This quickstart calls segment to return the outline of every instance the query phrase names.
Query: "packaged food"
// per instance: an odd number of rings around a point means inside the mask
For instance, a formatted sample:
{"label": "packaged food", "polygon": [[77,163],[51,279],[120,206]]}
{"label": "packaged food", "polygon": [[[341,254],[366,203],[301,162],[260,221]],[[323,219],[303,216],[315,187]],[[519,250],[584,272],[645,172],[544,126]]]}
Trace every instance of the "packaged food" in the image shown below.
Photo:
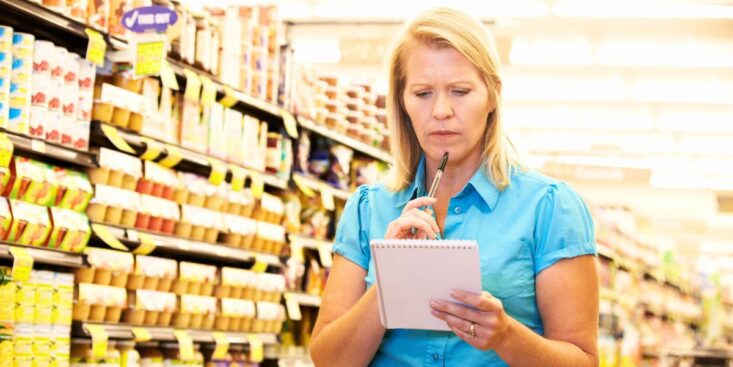
{"label": "packaged food", "polygon": [[24,33],[13,33],[12,64],[10,83],[8,123],[7,128],[11,131],[26,135],[29,133],[30,111],[32,92],[31,88],[33,67],[33,56],[35,36]]}
{"label": "packaged food", "polygon": [[49,238],[48,247],[59,249],[66,251],[79,252],[83,251],[87,244],[91,235],[91,229],[86,215],[70,210],[53,207],[50,209],[53,228]]}
{"label": "packaged food", "polygon": [[13,219],[8,240],[20,244],[36,246],[42,246],[48,237],[51,228],[50,217],[49,219],[47,208],[17,200],[11,200],[10,203],[13,215]]}

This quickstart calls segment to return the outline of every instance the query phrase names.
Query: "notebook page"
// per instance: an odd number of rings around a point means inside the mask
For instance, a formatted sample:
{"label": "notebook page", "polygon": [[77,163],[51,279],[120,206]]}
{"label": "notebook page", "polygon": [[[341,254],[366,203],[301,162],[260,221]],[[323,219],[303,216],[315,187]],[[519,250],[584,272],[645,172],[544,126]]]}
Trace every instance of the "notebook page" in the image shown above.
{"label": "notebook page", "polygon": [[481,292],[481,279],[478,247],[475,241],[395,240],[375,240],[370,242],[374,260],[381,316],[383,325],[390,329],[396,328],[438,330],[449,330],[445,322],[432,316],[429,302],[432,298],[456,302],[450,295],[450,291],[455,288],[477,293]]}

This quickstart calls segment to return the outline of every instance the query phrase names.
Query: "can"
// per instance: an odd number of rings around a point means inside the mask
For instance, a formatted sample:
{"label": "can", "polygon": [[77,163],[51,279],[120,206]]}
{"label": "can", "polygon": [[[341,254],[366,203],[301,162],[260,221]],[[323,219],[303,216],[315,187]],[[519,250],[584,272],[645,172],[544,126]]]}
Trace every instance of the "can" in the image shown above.
{"label": "can", "polygon": [[[39,106],[33,105],[35,106],[31,106],[30,114],[29,131],[29,135],[35,138],[44,139],[46,135],[45,132],[45,123],[47,118],[48,110],[45,106]],[[46,294],[39,292],[36,296],[40,296]]]}
{"label": "can", "polygon": [[80,69],[80,65],[79,60],[81,59],[79,55],[75,53],[68,53],[65,58],[64,83],[67,87],[72,86],[79,87],[78,82],[78,78]]}
{"label": "can", "polygon": [[0,26],[0,52],[6,52],[12,50],[13,38],[13,28],[6,26]]}
{"label": "can", "polygon": [[54,47],[54,56],[51,60],[51,75],[52,79],[57,80],[63,80],[64,75],[64,71],[65,61],[68,56],[68,52],[65,48],[59,47]]}
{"label": "can", "polygon": [[31,34],[19,32],[15,32],[12,36],[12,43],[14,49],[29,48],[32,50],[35,40],[35,36]]}
{"label": "can", "polygon": [[89,90],[85,91],[80,90],[79,94],[78,109],[77,118],[81,120],[91,121],[93,105],[93,90]]}
{"label": "can", "polygon": [[89,61],[85,59],[79,58],[79,70],[78,77],[79,89],[82,91],[93,91],[96,69],[95,65]]}
{"label": "can", "polygon": [[50,73],[37,73],[33,72],[31,80],[31,104],[34,106],[41,106],[48,109],[49,99],[48,94],[50,90],[51,78]]}
{"label": "can", "polygon": [[60,130],[61,140],[61,144],[68,147],[73,147],[74,142],[73,142],[75,131],[74,132],[76,120],[74,116],[62,115],[61,119]]}
{"label": "can", "polygon": [[60,144],[61,140],[60,131],[62,116],[60,109],[58,110],[49,110],[47,114],[47,118],[45,126],[45,130],[46,136],[45,138],[48,142]]}
{"label": "can", "polygon": [[74,143],[73,148],[80,151],[88,151],[89,149],[90,130],[91,124],[89,120],[77,120],[76,128],[74,137],[75,139]]}
{"label": "can", "polygon": [[34,45],[33,58],[33,72],[50,76],[52,59],[54,58],[55,54],[55,47],[53,43],[48,41],[37,40]]}
{"label": "can", "polygon": [[63,115],[75,118],[77,113],[77,107],[79,100],[79,90],[77,85],[64,84],[63,90],[60,98],[62,110]]}

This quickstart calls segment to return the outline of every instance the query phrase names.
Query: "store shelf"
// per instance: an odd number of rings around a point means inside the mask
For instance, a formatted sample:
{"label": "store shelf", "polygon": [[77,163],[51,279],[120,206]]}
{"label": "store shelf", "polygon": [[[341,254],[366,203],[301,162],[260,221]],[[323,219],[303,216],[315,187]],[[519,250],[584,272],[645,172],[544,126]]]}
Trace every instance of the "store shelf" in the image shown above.
{"label": "store shelf", "polygon": [[304,248],[315,250],[319,250],[320,246],[325,246],[330,249],[333,245],[333,242],[324,240],[321,240],[309,237],[293,234],[289,234],[288,237],[290,243],[296,243],[300,244]]}
{"label": "store shelf", "polygon": [[[174,169],[194,173],[203,176],[210,176],[212,168],[209,159],[213,157],[172,144],[160,142],[166,146],[173,146],[180,150],[183,158],[179,164]],[[146,138],[136,133],[118,128],[119,135],[135,150],[137,155],[142,155],[147,148],[147,144],[144,141]],[[272,174],[241,167],[249,176],[258,175],[262,177],[265,184],[274,188],[283,189],[287,189],[287,180]],[[104,134],[101,127],[102,123],[96,121],[92,123],[91,142],[96,146],[101,146],[113,149],[117,149]],[[163,153],[159,159],[164,159],[168,152],[164,149]],[[231,181],[231,171],[227,168],[227,177]]]}
{"label": "store shelf", "polygon": [[293,292],[286,292],[284,296],[288,299],[292,299],[300,305],[303,306],[316,307],[320,307],[322,300],[320,296],[307,294],[303,293]]}
{"label": "store shelf", "polygon": [[[105,331],[110,339],[126,340],[130,340],[134,339],[132,328],[139,328],[147,330],[150,334],[153,341],[176,341],[174,333],[177,329],[172,328],[160,327],[134,326],[118,324],[112,324],[94,323],[83,322],[83,323],[74,323],[73,330],[74,335],[80,337],[90,337],[88,326],[95,325],[102,327]],[[278,339],[277,334],[255,333],[222,332],[227,338],[231,344],[248,344],[248,335],[256,335],[265,344],[269,345],[278,343]],[[189,329],[184,330],[190,335],[193,342],[200,343],[214,343],[213,331],[209,331]]]}
{"label": "store shelf", "polygon": [[[234,263],[249,262],[257,260],[264,262],[272,266],[281,266],[279,258],[275,255],[255,252],[241,249],[222,244],[214,244],[189,240],[173,236],[110,225],[103,223],[94,223],[101,225],[106,226],[115,237],[132,250],[140,246],[139,233],[143,233],[149,236],[155,243],[156,247],[154,252],[171,254],[172,255],[193,255],[211,260]],[[94,241],[102,242],[102,239],[93,234]]]}
{"label": "store shelf", "polygon": [[351,192],[335,188],[329,184],[323,181],[295,172],[292,173],[294,179],[297,179],[309,188],[314,191],[320,192],[325,189],[330,190],[334,197],[343,200],[347,200],[351,194]]}
{"label": "store shelf", "polygon": [[9,140],[13,143],[15,152],[20,155],[43,160],[47,162],[59,163],[63,165],[71,165],[81,167],[95,167],[96,163],[93,155],[88,152],[79,151],[59,145],[51,143],[10,132],[4,129],[0,129],[4,133],[8,136]]}
{"label": "store shelf", "polygon": [[387,163],[391,163],[392,159],[389,153],[381,149],[372,146],[353,138],[329,129],[327,127],[318,125],[314,122],[304,117],[298,117],[297,119],[300,126],[305,129],[311,131],[345,145],[355,150]]}
{"label": "store shelf", "polygon": [[733,350],[725,349],[718,349],[698,348],[694,349],[676,348],[653,348],[645,347],[642,354],[646,357],[658,358],[669,357],[696,358],[727,360],[733,359]]}
{"label": "store shelf", "polygon": [[34,259],[34,263],[66,267],[72,268],[81,267],[84,263],[83,254],[74,253],[51,249],[47,249],[29,246],[16,245],[4,242],[0,244],[0,258],[7,259],[13,259],[10,250],[13,247],[18,247],[25,248],[28,254]]}

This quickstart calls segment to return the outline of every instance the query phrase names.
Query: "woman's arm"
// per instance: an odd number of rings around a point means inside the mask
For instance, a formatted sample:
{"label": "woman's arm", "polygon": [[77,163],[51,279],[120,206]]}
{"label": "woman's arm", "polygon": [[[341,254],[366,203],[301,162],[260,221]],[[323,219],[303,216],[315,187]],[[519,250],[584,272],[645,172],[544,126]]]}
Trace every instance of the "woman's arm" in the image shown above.
{"label": "woman's arm", "polygon": [[310,350],[311,357],[316,366],[365,366],[371,361],[379,346],[386,329],[381,324],[375,286],[367,291],[364,279],[366,275],[366,270],[337,254],[324,291],[321,308],[312,335]]}
{"label": "woman's arm", "polygon": [[[505,313],[500,301],[487,293],[479,295],[458,291],[454,296],[457,300],[471,305],[478,310],[448,302],[433,302],[432,307],[439,312],[433,313],[439,318],[446,321],[456,334],[468,343],[482,350],[494,349],[504,361],[511,366],[597,366],[599,362],[597,345],[598,333],[598,312],[599,302],[598,279],[595,260],[592,256],[582,256],[562,260],[540,272],[536,279],[537,302],[544,326],[544,337],[537,334]],[[469,335],[470,324],[474,323],[475,338]]]}

